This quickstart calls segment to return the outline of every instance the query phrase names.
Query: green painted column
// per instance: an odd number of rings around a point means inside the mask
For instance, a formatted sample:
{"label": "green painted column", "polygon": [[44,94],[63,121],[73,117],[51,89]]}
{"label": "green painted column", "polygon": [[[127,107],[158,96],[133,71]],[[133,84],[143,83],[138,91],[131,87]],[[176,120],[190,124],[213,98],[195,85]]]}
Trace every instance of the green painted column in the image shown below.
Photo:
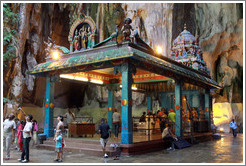
{"label": "green painted column", "polygon": [[147,110],[152,111],[152,96],[149,94],[148,93],[147,100]]}
{"label": "green painted column", "polygon": [[122,115],[121,134],[121,144],[132,144],[133,142],[133,131],[132,112],[132,90],[131,88],[133,80],[132,75],[132,73],[135,73],[135,66],[134,66],[129,63],[125,63],[121,65],[122,79],[122,98],[121,102],[122,110]]}
{"label": "green painted column", "polygon": [[211,109],[210,111],[210,91],[211,90],[207,89],[206,88],[204,96],[204,100],[205,114],[205,120],[209,121],[208,122],[208,127],[210,131],[211,126],[210,113]]}
{"label": "green painted column", "polygon": [[176,115],[175,130],[175,135],[179,137],[182,137],[183,133],[182,132],[182,109],[181,111],[182,105],[182,92],[181,87],[182,89],[182,82],[179,80],[175,80],[175,111]]}
{"label": "green painted column", "polygon": [[54,133],[53,128],[53,118],[54,102],[54,83],[55,82],[51,81],[51,77],[46,77],[46,91],[45,108],[45,114],[44,135],[45,133],[47,138],[52,137],[53,137]]}
{"label": "green painted column", "polygon": [[108,123],[110,127],[111,131],[112,129],[112,120],[113,110],[115,109],[114,106],[114,90],[111,86],[109,89],[108,87]]}

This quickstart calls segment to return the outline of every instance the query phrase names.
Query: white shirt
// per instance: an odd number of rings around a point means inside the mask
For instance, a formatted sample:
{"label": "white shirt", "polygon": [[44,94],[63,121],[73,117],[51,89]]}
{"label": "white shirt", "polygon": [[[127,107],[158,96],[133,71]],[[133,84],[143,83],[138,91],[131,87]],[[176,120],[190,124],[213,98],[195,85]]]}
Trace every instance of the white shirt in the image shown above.
{"label": "white shirt", "polygon": [[237,126],[235,120],[233,124],[233,122],[230,123],[230,127],[233,129],[237,129]]}
{"label": "white shirt", "polygon": [[120,122],[120,114],[118,112],[114,112],[113,115],[113,122]]}
{"label": "white shirt", "polygon": [[12,129],[16,129],[16,125],[14,121],[15,120],[11,120],[7,119],[3,122],[3,131],[6,133],[12,132]]}
{"label": "white shirt", "polygon": [[[30,131],[32,130],[32,122],[27,122],[23,130],[23,138],[26,138],[31,137]],[[27,131],[27,132],[26,133],[26,131]]]}

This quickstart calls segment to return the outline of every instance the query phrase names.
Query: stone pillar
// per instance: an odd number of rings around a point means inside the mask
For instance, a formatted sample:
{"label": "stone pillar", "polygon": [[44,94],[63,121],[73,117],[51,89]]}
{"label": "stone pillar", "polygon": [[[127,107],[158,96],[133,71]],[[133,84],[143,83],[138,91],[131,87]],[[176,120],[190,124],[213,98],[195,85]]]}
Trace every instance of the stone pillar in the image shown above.
{"label": "stone pillar", "polygon": [[125,62],[127,63],[125,63],[121,65],[122,79],[122,98],[121,102],[122,110],[122,116],[121,135],[121,144],[132,144],[133,142],[133,135],[132,113],[132,90],[131,88],[133,80],[132,75],[132,73],[135,73],[135,67],[131,65],[132,64]]}
{"label": "stone pillar", "polygon": [[205,120],[209,121],[208,122],[208,128],[210,131],[211,126],[210,113],[210,98],[209,100],[210,96],[210,90],[208,89],[205,90],[204,101],[205,115]]}
{"label": "stone pillar", "polygon": [[45,108],[45,119],[44,130],[44,134],[46,134],[47,138],[52,137],[53,137],[54,132],[53,129],[53,118],[54,102],[54,83],[55,82],[51,81],[51,77],[46,77],[46,91]]}
{"label": "stone pillar", "polygon": [[108,87],[108,126],[109,124],[111,131],[112,129],[112,118],[113,112],[115,108],[114,107],[114,90],[111,86],[109,89]]}
{"label": "stone pillar", "polygon": [[176,114],[175,135],[181,137],[182,137],[182,110],[181,111],[182,105],[182,89],[181,91],[182,86],[182,82],[179,80],[175,80],[175,110]]}

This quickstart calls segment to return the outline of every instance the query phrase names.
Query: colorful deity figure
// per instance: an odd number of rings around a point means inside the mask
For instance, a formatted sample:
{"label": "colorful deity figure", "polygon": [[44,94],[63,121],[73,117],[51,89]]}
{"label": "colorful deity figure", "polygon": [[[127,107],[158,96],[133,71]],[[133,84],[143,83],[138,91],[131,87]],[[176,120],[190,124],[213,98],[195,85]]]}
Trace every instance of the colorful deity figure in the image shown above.
{"label": "colorful deity figure", "polygon": [[124,25],[121,30],[124,36],[124,40],[130,40],[131,31],[133,31],[133,29],[131,25],[129,25],[133,22],[132,21],[130,18],[126,18],[124,21]]}
{"label": "colorful deity figure", "polygon": [[91,29],[92,28],[88,27],[88,41],[87,48],[91,48],[92,34]]}
{"label": "colorful deity figure", "polygon": [[193,107],[192,111],[191,114],[192,112],[192,117],[194,121],[197,121],[198,119],[198,115],[197,110]]}
{"label": "colorful deity figure", "polygon": [[75,50],[79,50],[79,38],[78,31],[76,28],[74,39],[74,43],[73,41],[74,45]]}
{"label": "colorful deity figure", "polygon": [[91,38],[91,47],[93,47],[95,45],[96,39],[95,40],[96,34],[96,28],[92,31]]}
{"label": "colorful deity figure", "polygon": [[81,48],[86,48],[84,40],[85,29],[84,25],[80,30],[80,38],[81,42],[80,40],[81,44]]}

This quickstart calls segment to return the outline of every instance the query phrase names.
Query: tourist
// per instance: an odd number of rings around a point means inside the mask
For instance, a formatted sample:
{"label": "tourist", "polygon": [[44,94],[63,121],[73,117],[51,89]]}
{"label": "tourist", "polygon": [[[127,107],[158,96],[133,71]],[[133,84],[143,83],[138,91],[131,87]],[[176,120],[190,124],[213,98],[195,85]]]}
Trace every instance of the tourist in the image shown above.
{"label": "tourist", "polygon": [[70,123],[75,121],[75,114],[73,113],[71,108],[69,108],[67,113],[62,116],[65,117],[66,117],[67,121],[67,127],[68,127]]}
{"label": "tourist", "polygon": [[149,111],[147,116],[146,117],[146,127],[147,131],[146,129],[146,135],[149,135],[150,134],[151,136],[154,128],[154,123],[155,125],[154,121],[154,117],[151,111]]}
{"label": "tourist", "polygon": [[178,140],[176,136],[172,133],[171,128],[170,129],[171,125],[170,124],[166,124],[166,128],[163,130],[162,134],[162,138],[165,142],[166,140],[171,142],[171,146],[166,150],[175,150],[174,145],[174,141],[176,140],[177,141]]}
{"label": "tourist", "polygon": [[146,112],[143,112],[142,116],[140,117],[139,122],[146,122]]}
{"label": "tourist", "polygon": [[161,133],[162,133],[165,127],[165,125],[167,122],[167,114],[166,116],[165,112],[159,112],[159,114],[160,118],[159,116],[160,122],[160,127]]}
{"label": "tourist", "polygon": [[62,140],[63,138],[62,137],[61,130],[57,130],[56,134],[57,133],[56,139],[55,137],[56,146],[55,150],[57,155],[56,159],[54,161],[62,162],[62,154],[63,156],[62,151],[63,151],[62,148]]}
{"label": "tourist", "polygon": [[29,144],[31,140],[32,134],[32,123],[31,121],[33,117],[32,115],[28,115],[27,117],[26,115],[26,124],[23,130],[23,146],[24,144],[23,150],[21,156],[22,157],[19,159],[17,160],[23,163],[25,163],[29,162]]}
{"label": "tourist", "polygon": [[[16,146],[15,149],[19,151],[20,150],[18,142],[17,131],[16,129],[15,131],[15,142],[14,142]],[[15,120],[16,128],[17,130],[20,123],[19,119],[17,117]]]}
{"label": "tourist", "polygon": [[101,134],[100,143],[101,143],[104,156],[102,157],[106,158],[109,156],[105,153],[106,147],[107,142],[109,137],[111,137],[111,133],[109,125],[106,123],[105,124],[105,120],[103,117],[101,120],[101,123],[99,127],[99,133]]}
{"label": "tourist", "polygon": [[232,121],[230,123],[230,127],[232,130],[234,138],[237,136],[237,125],[235,121],[234,120],[233,118]]}
{"label": "tourist", "polygon": [[24,124],[25,124],[24,121],[21,120],[19,125],[17,129],[17,136],[18,140],[17,141],[19,145],[19,151],[23,151],[23,135],[22,130],[23,132]]}
{"label": "tourist", "polygon": [[15,116],[14,115],[13,113],[10,113],[7,118],[7,119],[4,120],[3,125],[3,147],[6,152],[6,158],[3,159],[8,160],[9,160],[10,156],[10,147],[13,142],[14,142],[15,137],[14,133],[15,134],[16,125],[14,121]]}
{"label": "tourist", "polygon": [[121,119],[119,112],[118,114],[117,109],[115,109],[112,118],[113,116],[113,124],[114,138],[114,143],[115,141],[114,146],[116,147],[119,146],[115,143],[118,142],[118,137],[120,122],[120,117]]}
{"label": "tourist", "polygon": [[64,129],[63,116],[61,115],[60,114],[57,118],[58,123],[57,123],[55,135],[56,138],[57,133],[58,129],[59,131],[60,129],[63,134]]}
{"label": "tourist", "polygon": [[33,127],[33,145],[36,145],[38,141],[38,125],[36,120],[34,120],[32,121]]}
{"label": "tourist", "polygon": [[[57,136],[57,132],[60,132],[60,130],[63,136],[64,130],[63,116],[61,115],[60,114],[57,118],[58,122],[56,128],[56,130],[55,135],[53,140],[55,141]],[[61,158],[63,158],[63,148],[61,151]]]}
{"label": "tourist", "polygon": [[170,109],[170,111],[168,115],[169,122],[171,123],[171,127],[174,132],[175,128],[175,124],[176,118],[175,120],[176,116],[175,118],[176,115],[174,111],[172,110],[174,109]]}

